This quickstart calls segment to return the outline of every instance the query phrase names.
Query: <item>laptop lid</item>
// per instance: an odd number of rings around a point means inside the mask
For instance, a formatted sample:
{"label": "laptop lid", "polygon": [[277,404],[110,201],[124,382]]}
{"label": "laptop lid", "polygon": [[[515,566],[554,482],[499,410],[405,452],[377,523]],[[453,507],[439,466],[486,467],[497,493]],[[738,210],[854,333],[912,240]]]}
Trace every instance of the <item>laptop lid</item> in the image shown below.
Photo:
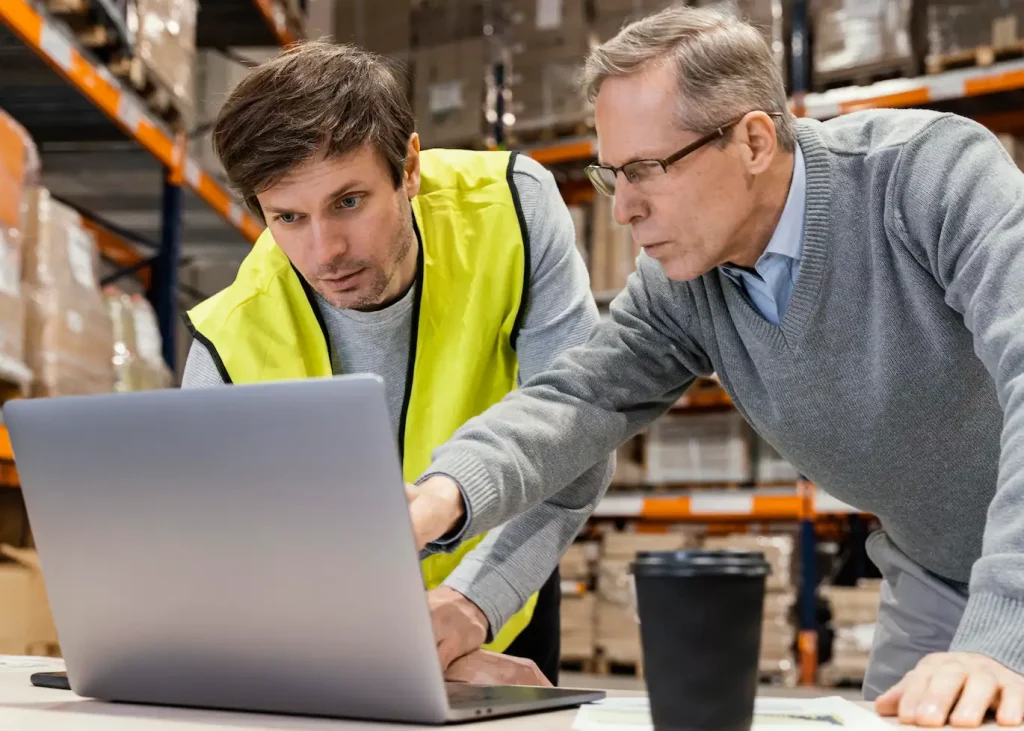
{"label": "laptop lid", "polygon": [[443,723],[448,709],[382,383],[376,376],[355,376],[222,388],[15,401],[4,409],[69,676],[78,694],[108,700],[432,723]]}

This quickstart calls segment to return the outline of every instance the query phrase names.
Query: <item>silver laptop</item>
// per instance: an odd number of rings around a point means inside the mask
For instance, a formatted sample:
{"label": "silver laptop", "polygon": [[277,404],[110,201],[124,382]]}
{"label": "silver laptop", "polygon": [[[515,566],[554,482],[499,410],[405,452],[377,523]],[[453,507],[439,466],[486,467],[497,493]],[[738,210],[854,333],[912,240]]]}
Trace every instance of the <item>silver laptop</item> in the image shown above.
{"label": "silver laptop", "polygon": [[116,701],[437,724],[567,707],[599,699],[604,693],[551,688],[470,686],[443,682],[382,384],[374,375],[194,390],[29,400],[8,403],[4,409],[72,690],[83,696]]}

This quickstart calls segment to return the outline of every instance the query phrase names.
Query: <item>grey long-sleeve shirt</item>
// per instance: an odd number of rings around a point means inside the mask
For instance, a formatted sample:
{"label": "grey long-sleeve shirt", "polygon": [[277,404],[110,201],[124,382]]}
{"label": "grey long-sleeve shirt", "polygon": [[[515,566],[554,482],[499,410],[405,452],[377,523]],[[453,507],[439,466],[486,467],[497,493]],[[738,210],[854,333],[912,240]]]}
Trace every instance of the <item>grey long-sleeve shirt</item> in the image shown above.
{"label": "grey long-sleeve shirt", "polygon": [[[586,268],[577,250],[573,222],[550,173],[530,158],[519,156],[513,171],[513,182],[518,191],[530,240],[530,298],[517,346],[521,382],[544,370],[562,352],[587,340],[599,318],[591,293]],[[503,526],[496,527],[478,547],[466,556],[445,583],[465,595],[485,612],[493,636],[543,584],[603,494],[611,476],[611,459],[597,457],[573,484]],[[412,315],[413,291],[380,312],[339,311],[323,300],[318,300],[334,350],[331,356],[335,373],[374,372],[384,378],[392,426],[397,434],[405,388]],[[209,353],[200,343],[193,341],[183,376],[183,388],[224,385]]]}
{"label": "grey long-sleeve shirt", "polygon": [[645,257],[590,342],[563,355],[546,371],[467,424],[435,452],[430,471],[454,475],[470,498],[470,535],[529,509],[667,409],[694,377],[716,371],[740,412],[785,458],[834,496],[878,516],[892,541],[921,566],[952,583],[969,582],[969,600],[952,649],[982,653],[1024,673],[1024,177],[989,131],[961,117],[918,111],[873,111],[844,116],[825,123],[801,119],[798,129],[807,175],[804,251],[790,305],[778,327],[764,320],[737,284],[717,269],[689,282],[669,281],[657,262]]}

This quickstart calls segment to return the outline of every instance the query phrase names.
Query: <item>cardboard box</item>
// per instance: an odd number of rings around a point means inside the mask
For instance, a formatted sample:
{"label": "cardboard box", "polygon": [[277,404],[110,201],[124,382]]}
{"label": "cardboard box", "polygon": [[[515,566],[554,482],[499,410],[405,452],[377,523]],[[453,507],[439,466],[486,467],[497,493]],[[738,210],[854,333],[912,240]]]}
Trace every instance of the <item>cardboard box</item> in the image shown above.
{"label": "cardboard box", "polygon": [[930,60],[963,53],[986,47],[997,49],[1015,45],[1021,38],[1024,31],[1024,0],[995,0],[980,3],[975,0],[928,0],[926,7],[925,31],[927,47],[926,53]]}
{"label": "cardboard box", "polygon": [[29,549],[17,549],[5,544],[0,546],[0,555],[7,560],[0,562],[0,596],[3,600],[0,604],[0,654],[23,655],[45,655],[60,656],[59,644],[36,551]]}
{"label": "cardboard box", "polygon": [[485,12],[483,0],[417,0],[412,12],[412,42],[415,49],[483,37],[485,22]]}
{"label": "cardboard box", "polygon": [[858,74],[879,72],[885,68],[898,68],[916,64],[921,41],[918,29],[920,13],[915,13],[915,0],[815,0],[812,24],[814,36],[813,59],[813,72],[816,85],[820,86],[836,79],[855,78]]}
{"label": "cardboard box", "polygon": [[136,56],[175,98],[177,107],[189,125],[194,118],[195,94],[193,73],[196,53],[196,18],[198,10],[197,0],[136,0],[134,5],[137,15]]}
{"label": "cardboard box", "polygon": [[613,215],[613,198],[596,192],[594,199],[591,230],[590,263],[591,288],[596,292],[616,291],[625,287],[628,278],[635,270],[637,258],[641,252],[640,248],[633,240],[630,226],[622,226],[615,222]]}
{"label": "cardboard box", "polygon": [[588,550],[589,544],[582,542],[578,542],[570,545],[561,559],[559,565],[559,572],[562,580],[568,580],[589,581],[591,574],[590,558]]}
{"label": "cardboard box", "polygon": [[746,534],[734,534],[736,535],[708,537],[704,542],[704,547],[709,550],[730,550],[754,552],[762,552],[771,568],[771,573],[766,582],[767,592],[781,592],[784,598],[770,601],[784,602],[791,601],[791,593],[798,579],[795,552],[795,541],[791,535],[766,536]]}
{"label": "cardboard box", "polygon": [[738,413],[696,415],[670,414],[653,423],[648,433],[646,460],[647,478],[650,483],[752,483],[753,475],[750,448],[752,439],[749,427]]}
{"label": "cardboard box", "polygon": [[632,561],[638,552],[651,552],[684,550],[698,547],[700,542],[696,532],[679,530],[663,533],[634,533],[623,531],[608,532],[603,535],[603,560],[616,559]]}
{"label": "cardboard box", "polygon": [[46,189],[39,187],[31,192],[25,250],[23,285],[27,303],[26,359],[34,374],[33,393],[38,396],[102,393],[112,391],[114,384],[113,351],[113,326],[97,282],[98,253],[95,240],[75,211],[52,199]]}
{"label": "cardboard box", "polygon": [[407,56],[412,43],[412,7],[408,2],[390,3],[373,2],[373,0],[338,0],[335,11],[335,24],[334,37],[337,42],[351,44],[372,52],[387,55]]}
{"label": "cardboard box", "polygon": [[37,181],[39,173],[38,155],[35,146],[26,131],[9,116],[0,109],[0,380],[27,388],[32,376],[24,362],[25,312],[22,288],[20,283],[26,220],[28,212],[28,191]]}
{"label": "cardboard box", "polygon": [[485,39],[479,38],[415,51],[414,111],[420,136],[424,147],[459,147],[479,143],[486,134],[484,111],[487,48]]}
{"label": "cardboard box", "polygon": [[595,594],[589,593],[563,596],[561,603],[561,657],[576,659],[585,659],[593,657],[596,643],[596,614],[597,600]]}

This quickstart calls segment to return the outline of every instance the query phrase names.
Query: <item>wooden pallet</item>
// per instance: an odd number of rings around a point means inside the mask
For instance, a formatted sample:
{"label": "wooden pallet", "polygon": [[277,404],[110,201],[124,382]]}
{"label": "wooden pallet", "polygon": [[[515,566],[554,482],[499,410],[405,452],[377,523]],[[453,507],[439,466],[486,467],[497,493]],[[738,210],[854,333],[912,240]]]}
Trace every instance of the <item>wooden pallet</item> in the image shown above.
{"label": "wooden pallet", "polygon": [[925,67],[928,74],[935,74],[954,69],[974,67],[988,67],[999,61],[1024,57],[1024,40],[1017,40],[1012,43],[999,46],[984,46],[949,54],[928,56],[925,61]]}
{"label": "wooden pallet", "polygon": [[602,655],[595,660],[595,672],[599,675],[603,675],[607,676],[614,675],[632,676],[642,680],[644,678],[642,661],[626,659],[618,659],[606,657]]}
{"label": "wooden pallet", "polygon": [[597,660],[593,657],[581,657],[563,656],[560,660],[560,670],[567,672],[593,674],[597,674]]}
{"label": "wooden pallet", "polygon": [[109,70],[134,89],[145,102],[151,112],[166,123],[174,132],[185,131],[187,126],[187,115],[182,103],[166,86],[141,58],[123,56],[108,64]]}
{"label": "wooden pallet", "polygon": [[821,92],[843,87],[868,85],[881,81],[899,78],[909,78],[917,75],[919,70],[917,62],[911,59],[902,59],[898,61],[886,61],[845,69],[828,72],[814,71],[814,85],[815,91]]}

